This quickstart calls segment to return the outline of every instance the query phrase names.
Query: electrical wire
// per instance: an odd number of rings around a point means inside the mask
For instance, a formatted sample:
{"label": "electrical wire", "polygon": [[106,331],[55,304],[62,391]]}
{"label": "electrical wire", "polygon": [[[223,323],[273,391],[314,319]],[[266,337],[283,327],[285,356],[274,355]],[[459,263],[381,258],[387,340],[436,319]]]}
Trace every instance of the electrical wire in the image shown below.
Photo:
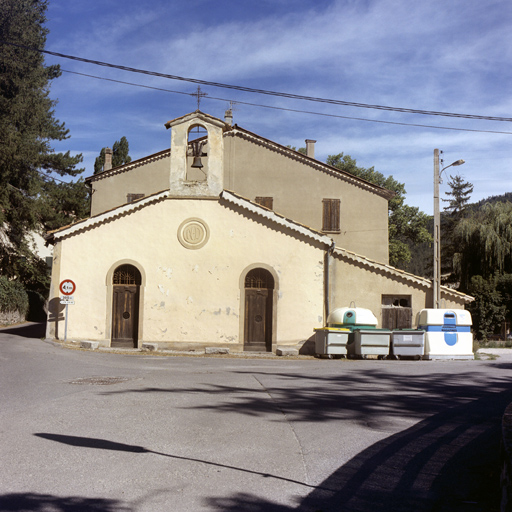
{"label": "electrical wire", "polygon": [[109,63],[105,62],[36,48],[32,48],[22,45],[5,41],[0,41],[4,44],[57,57],[125,71],[135,73],[175,80],[189,82],[214,87],[230,89],[247,92],[307,101],[362,108],[415,114],[461,118],[468,119],[493,121],[512,122],[512,118],[443,112],[380,105],[376,105],[325,98],[315,97],[267,90],[235,85],[184,77]]}
{"label": "electrical wire", "polygon": [[[354,120],[377,123],[428,128],[446,130],[485,133],[490,133],[512,135],[512,132],[492,130],[483,130],[429,125],[412,123],[397,122],[347,116],[309,111],[259,104],[224,98],[213,97],[209,95],[201,98],[231,103],[257,107],[298,113],[328,117]],[[189,93],[140,84],[113,79],[62,69],[63,72],[96,79],[143,88],[164,92],[193,96],[197,96],[197,93]]]}

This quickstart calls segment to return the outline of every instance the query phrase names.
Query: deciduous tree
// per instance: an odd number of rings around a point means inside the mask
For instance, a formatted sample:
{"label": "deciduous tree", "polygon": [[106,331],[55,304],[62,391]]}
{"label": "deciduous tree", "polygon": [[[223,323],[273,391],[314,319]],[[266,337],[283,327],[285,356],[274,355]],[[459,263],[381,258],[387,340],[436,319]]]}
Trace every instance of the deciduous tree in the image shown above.
{"label": "deciduous tree", "polygon": [[481,208],[459,222],[454,230],[454,239],[458,252],[455,256],[454,263],[461,281],[461,290],[467,291],[472,276],[480,275],[486,280],[495,273],[512,272],[512,203],[508,202],[486,203]]}
{"label": "deciduous tree", "polygon": [[[124,135],[120,140],[114,143],[112,149],[112,167],[117,167],[125,164],[131,162],[131,158],[128,153],[129,153],[129,144],[127,139]],[[96,174],[103,171],[105,162],[105,148],[101,148],[100,155],[96,158],[94,166],[94,174]]]}
{"label": "deciduous tree", "polygon": [[389,201],[388,209],[389,213],[389,260],[391,265],[404,268],[411,259],[411,246],[416,246],[422,243],[431,241],[432,238],[428,230],[428,216],[417,208],[405,204],[405,185],[397,181],[391,176],[387,177],[373,168],[365,168],[357,166],[356,160],[347,155],[340,153],[336,155],[329,155],[326,162],[330,165],[364,179],[394,192],[395,196]]}

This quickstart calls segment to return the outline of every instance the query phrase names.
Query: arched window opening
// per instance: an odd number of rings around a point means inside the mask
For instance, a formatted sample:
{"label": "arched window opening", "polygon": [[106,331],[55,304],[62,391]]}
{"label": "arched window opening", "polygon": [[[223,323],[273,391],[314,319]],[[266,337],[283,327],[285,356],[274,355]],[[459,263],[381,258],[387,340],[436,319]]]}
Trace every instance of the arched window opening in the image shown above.
{"label": "arched window opening", "polygon": [[193,125],[188,132],[187,159],[187,181],[193,181],[198,182],[205,181],[207,177],[208,137],[208,133],[202,125]]}
{"label": "arched window opening", "polygon": [[113,276],[113,285],[141,285],[141,275],[137,268],[131,265],[122,265],[115,270]]}
{"label": "arched window opening", "polygon": [[257,268],[250,271],[247,275],[245,279],[245,288],[271,289],[275,288],[274,287],[274,279],[271,273],[265,269]]}

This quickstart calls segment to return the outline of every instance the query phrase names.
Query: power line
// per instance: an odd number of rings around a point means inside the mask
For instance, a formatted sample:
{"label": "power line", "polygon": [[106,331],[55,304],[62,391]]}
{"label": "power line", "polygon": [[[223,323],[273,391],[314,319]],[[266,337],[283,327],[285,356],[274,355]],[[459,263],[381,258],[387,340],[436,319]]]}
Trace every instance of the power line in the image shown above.
{"label": "power line", "polygon": [[[316,112],[289,108],[266,105],[215,97],[208,95],[205,99],[227,102],[257,107],[312,115],[361,121],[395,125],[419,127],[444,130],[461,131],[470,132],[503,134],[512,135],[512,132],[491,130],[484,130],[470,129],[451,127],[445,127],[430,125],[410,123],[388,121],[363,118]],[[61,69],[61,71],[71,74],[127,85],[159,91],[190,96],[196,96],[197,93],[190,93],[172,90],[151,86],[97,76],[68,70]]]}
{"label": "power line", "polygon": [[307,96],[247,87],[178,76],[119,65],[50,51],[41,49],[33,48],[5,41],[0,41],[5,44],[58,57],[105,67],[131,72],[175,80],[188,82],[215,87],[231,89],[240,91],[301,100],[328,104],[380,110],[407,113],[481,120],[512,122],[512,118],[443,112],[378,105],[376,105],[324,98]]}

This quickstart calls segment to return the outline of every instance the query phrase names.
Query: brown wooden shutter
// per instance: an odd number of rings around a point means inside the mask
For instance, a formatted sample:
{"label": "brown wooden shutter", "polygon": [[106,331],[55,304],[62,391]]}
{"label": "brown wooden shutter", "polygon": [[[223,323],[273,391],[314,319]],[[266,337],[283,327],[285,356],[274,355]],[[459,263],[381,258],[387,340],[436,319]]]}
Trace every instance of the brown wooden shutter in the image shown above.
{"label": "brown wooden shutter", "polygon": [[273,209],[273,197],[265,197],[259,196],[255,198],[255,202],[260,205],[265,207],[271,210]]}
{"label": "brown wooden shutter", "polygon": [[323,199],[323,225],[322,230],[325,232],[340,232],[340,199]]}
{"label": "brown wooden shutter", "polygon": [[145,196],[145,194],[141,193],[128,193],[127,196],[127,203],[130,203]]}

